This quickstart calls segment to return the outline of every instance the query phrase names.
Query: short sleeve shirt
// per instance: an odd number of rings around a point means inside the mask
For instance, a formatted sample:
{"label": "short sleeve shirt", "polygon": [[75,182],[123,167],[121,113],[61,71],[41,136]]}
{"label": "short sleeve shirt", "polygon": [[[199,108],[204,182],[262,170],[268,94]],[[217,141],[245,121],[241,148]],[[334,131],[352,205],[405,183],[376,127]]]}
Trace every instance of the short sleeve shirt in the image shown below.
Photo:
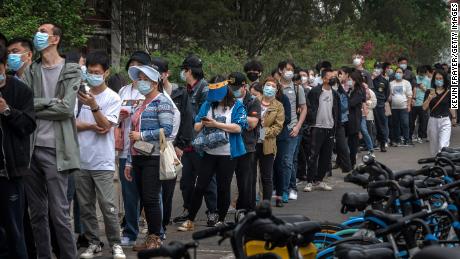
{"label": "short sleeve shirt", "polygon": [[306,104],[306,100],[304,90],[302,86],[294,85],[292,81],[289,85],[283,88],[283,92],[288,98],[290,103],[291,113],[291,120],[289,124],[288,125],[288,129],[290,130],[295,127],[298,121],[297,114],[297,108],[298,106]]}
{"label": "short sleeve shirt", "polygon": [[333,94],[332,89],[328,90],[322,89],[321,96],[320,94],[319,101],[319,106],[318,108],[316,122],[315,127],[320,128],[325,128],[329,129],[333,128],[334,124],[334,120],[332,108],[333,108]]}

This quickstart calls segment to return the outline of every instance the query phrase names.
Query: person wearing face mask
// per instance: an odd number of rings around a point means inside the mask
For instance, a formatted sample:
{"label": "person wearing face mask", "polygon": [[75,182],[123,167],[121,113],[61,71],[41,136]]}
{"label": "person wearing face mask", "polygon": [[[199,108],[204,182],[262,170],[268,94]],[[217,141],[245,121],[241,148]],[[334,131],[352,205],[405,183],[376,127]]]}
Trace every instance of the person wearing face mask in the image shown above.
{"label": "person wearing face mask", "polygon": [[[206,101],[206,97],[208,92],[208,85],[204,77],[204,73],[202,67],[202,60],[195,55],[192,54],[187,56],[180,67],[181,71],[180,74],[181,80],[185,82],[187,90],[192,107],[192,118],[194,118],[198,112],[202,104]],[[180,182],[180,187],[184,201],[182,214],[174,218],[173,222],[178,223],[187,220],[190,207],[192,202],[191,199],[198,173],[201,167],[201,156],[190,146],[183,148],[182,163],[183,163],[182,176]],[[211,181],[209,185],[205,196],[205,200],[207,208],[207,226],[214,226],[217,222],[218,216],[216,212],[217,210],[217,193],[215,176]],[[193,136],[192,140],[196,137],[196,133],[191,129]]]}
{"label": "person wearing face mask", "polygon": [[[409,81],[403,79],[403,68],[398,68],[395,72],[395,80],[390,82],[391,94],[389,99],[391,104],[392,123],[393,131],[392,142],[393,146],[407,146],[412,144],[412,139],[409,138],[409,114],[411,110],[412,96],[412,87]],[[400,143],[402,137],[403,139],[403,143]]]}
{"label": "person wearing face mask", "polygon": [[323,83],[321,75],[322,70],[326,69],[330,69],[332,68],[332,64],[328,61],[323,61],[319,63],[316,66],[317,75],[314,79],[313,84],[310,86],[314,87],[320,85],[324,84]]}
{"label": "person wearing face mask", "polygon": [[[417,78],[416,76],[417,83],[415,88],[413,88],[413,94],[414,96],[412,104],[413,106],[411,110],[410,117],[410,128],[409,137],[414,139],[419,143],[423,143],[423,140],[426,140],[427,136],[427,130],[428,114],[424,111],[422,106],[423,104],[426,91],[431,88],[431,82],[426,76],[427,71],[425,66],[418,66],[417,69]],[[415,138],[414,134],[417,118],[418,120],[418,124],[417,137]]]}
{"label": "person wearing face mask", "polygon": [[33,51],[33,46],[31,41],[27,39],[23,38],[14,38],[9,41],[7,46],[8,54],[7,65],[8,63],[8,69],[14,72],[14,75],[18,78],[22,78],[24,72],[27,67],[32,63]]}
{"label": "person wearing face mask", "polygon": [[[137,185],[136,178],[129,182],[124,176],[124,172],[127,158],[130,146],[129,133],[131,130],[131,119],[136,107],[140,105],[145,98],[138,90],[136,82],[134,81],[131,83],[122,87],[118,93],[122,101],[121,110],[120,110],[118,127],[115,135],[118,145],[116,148],[118,152],[119,177],[122,189],[122,193],[124,209],[124,216],[121,227],[123,229],[121,241],[121,245],[124,246],[134,245],[139,233],[139,228],[138,224],[139,220],[140,208],[139,199],[140,201],[139,192]],[[151,65],[151,59],[149,54],[143,51],[136,51],[131,54],[125,68],[127,72],[131,66]],[[133,175],[137,175],[134,171]]]}
{"label": "person wearing face mask", "polygon": [[246,154],[245,146],[242,135],[242,132],[249,127],[247,119],[247,115],[243,103],[233,96],[233,92],[229,86],[230,82],[220,75],[213,77],[210,81],[209,89],[207,100],[202,106],[198,114],[195,118],[195,123],[194,127],[195,131],[200,132],[206,128],[206,131],[213,129],[216,134],[224,134],[228,137],[228,141],[221,141],[211,146],[204,147],[202,151],[203,155],[201,167],[193,195],[192,199],[192,204],[188,218],[178,229],[180,231],[194,231],[194,221],[202,204],[203,197],[213,177],[217,179],[219,220],[217,226],[223,226],[230,205],[231,193],[231,183],[235,168],[238,158]]}
{"label": "person wearing face mask", "polygon": [[104,222],[107,238],[111,247],[114,258],[126,258],[121,247],[120,231],[117,208],[115,200],[115,188],[113,182],[115,170],[115,143],[113,127],[117,124],[121,106],[121,99],[114,91],[109,88],[105,82],[109,74],[109,56],[104,52],[98,51],[89,54],[86,58],[88,91],[79,90],[78,95],[78,101],[82,103],[81,112],[76,111],[76,124],[80,149],[81,169],[75,173],[75,185],[80,208],[81,222],[84,228],[84,234],[89,240],[89,247],[81,254],[79,258],[91,258],[102,251],[101,242],[98,232],[99,227],[95,207],[97,200],[104,218]]}
{"label": "person wearing face mask", "polygon": [[258,82],[255,82],[250,85],[250,92],[252,97],[257,98],[261,97],[263,94],[263,86],[262,84]]}
{"label": "person wearing face mask", "polygon": [[35,115],[33,104],[33,93],[28,86],[16,78],[6,74],[7,52],[6,47],[0,44],[0,121],[1,125],[0,132],[0,144],[2,151],[0,154],[0,188],[2,193],[0,197],[0,228],[2,241],[0,244],[0,257],[5,258],[15,258],[24,259],[28,258],[28,250],[26,246],[24,228],[24,223],[29,221],[23,217],[29,217],[26,213],[24,182],[29,175],[30,157],[29,158],[30,144],[30,136],[36,128]]}
{"label": "person wearing face mask", "polygon": [[[260,177],[262,185],[262,199],[270,201],[272,196],[273,186],[273,169],[274,161],[277,151],[276,138],[280,133],[282,131],[285,119],[285,112],[282,103],[276,98],[279,92],[282,96],[281,90],[275,79],[272,77],[267,77],[263,83],[263,95],[258,98],[261,104],[261,114],[260,133],[257,140],[256,149],[256,162],[259,166],[260,170]],[[277,199],[277,206],[283,205],[281,199]],[[256,186],[256,182],[252,182],[252,189],[255,190]]]}
{"label": "person wearing face mask", "polygon": [[[411,84],[412,88],[416,87],[416,77],[412,71],[408,69],[408,59],[405,57],[399,57],[398,60],[398,67],[402,69],[403,71],[403,79],[407,81]],[[393,74],[393,77],[390,77],[390,81],[393,81],[395,78],[395,74]]]}
{"label": "person wearing face mask", "polygon": [[325,68],[322,72],[323,85],[312,88],[308,96],[309,113],[307,120],[311,127],[311,136],[312,142],[308,167],[307,178],[308,182],[303,191],[310,192],[314,189],[327,191],[331,191],[333,188],[323,181],[326,173],[332,171],[331,159],[333,148],[333,142],[336,128],[339,124],[340,116],[340,98],[336,91],[332,89],[330,81],[333,77],[333,71]]}
{"label": "person wearing face mask", "polygon": [[261,62],[257,60],[251,60],[244,65],[244,72],[245,72],[250,83],[259,82],[259,80],[263,72],[263,66]]}
{"label": "person wearing face mask", "polygon": [[368,72],[370,71],[365,70],[363,66],[365,62],[364,56],[363,56],[359,54],[354,54],[352,57],[353,64],[358,71],[362,73],[361,74],[362,77],[367,79],[365,82],[371,90],[372,89],[375,88],[374,87],[372,79],[372,75]]}
{"label": "person wearing face mask", "polygon": [[448,77],[441,69],[434,72],[431,84],[431,89],[427,90],[425,96],[425,100],[423,104],[423,109],[429,112],[428,128],[427,132],[430,145],[430,152],[433,157],[440,152],[443,147],[448,147],[450,143],[451,131],[451,127],[456,125],[457,121],[457,111],[450,109],[451,103],[450,87]]}
{"label": "person wearing face mask", "polygon": [[294,76],[295,64],[291,61],[283,61],[278,64],[278,71],[281,76],[280,83],[283,88],[283,92],[289,99],[291,107],[291,120],[288,126],[289,135],[285,136],[282,135],[278,136],[278,142],[277,144],[279,151],[275,161],[276,166],[276,170],[282,170],[284,177],[282,198],[284,203],[288,202],[289,198],[293,200],[297,199],[296,174],[296,167],[294,163],[294,156],[301,139],[299,133],[307,113],[306,101],[303,87],[294,84],[292,80]]}
{"label": "person wearing face mask", "polygon": [[248,211],[251,211],[255,209],[256,197],[256,192],[255,188],[257,176],[257,169],[255,163],[255,154],[257,141],[259,134],[259,121],[261,117],[261,105],[259,99],[253,98],[246,88],[246,77],[241,72],[232,72],[228,77],[230,87],[233,92],[233,94],[239,101],[243,103],[247,113],[248,128],[243,130],[242,135],[246,150],[246,154],[237,158],[235,172],[238,190],[238,197],[236,205],[236,210],[244,209]]}
{"label": "person wearing face mask", "polygon": [[75,63],[68,63],[59,55],[58,48],[62,35],[62,30],[57,24],[45,23],[38,28],[33,41],[35,49],[40,52],[41,58],[32,63],[24,72],[23,81],[34,90],[34,105],[37,121],[37,129],[34,134],[31,167],[32,175],[26,179],[25,184],[33,232],[37,249],[37,257],[42,258],[51,258],[50,232],[49,221],[53,224],[55,234],[59,237],[57,241],[60,248],[60,258],[73,258],[77,256],[76,245],[70,225],[70,218],[68,212],[69,205],[67,200],[68,178],[68,173],[80,168],[80,156],[75,125],[75,109],[76,97],[81,81],[81,76],[79,65]]}
{"label": "person wearing face mask", "polygon": [[388,124],[388,119],[385,113],[385,104],[388,100],[390,93],[390,88],[388,80],[385,77],[385,64],[380,63],[376,62],[374,66],[374,76],[373,83],[374,87],[373,91],[376,97],[377,101],[376,105],[373,111],[373,116],[375,120],[376,128],[376,138],[379,143],[381,152],[386,152],[386,145],[388,138],[389,133]]}
{"label": "person wearing face mask", "polygon": [[[132,118],[132,126],[129,134],[130,146],[128,157],[124,173],[127,180],[131,181],[136,177],[140,198],[143,205],[148,228],[148,234],[144,246],[145,249],[157,248],[161,246],[162,242],[160,238],[162,227],[162,212],[160,203],[161,182],[159,178],[160,158],[160,149],[159,145],[160,131],[163,130],[165,137],[168,138],[172,135],[174,126],[174,103],[160,91],[159,87],[160,73],[151,66],[142,65],[129,67],[128,73],[131,80],[136,81],[138,91],[145,96],[144,102],[136,108]],[[148,155],[144,155],[138,152],[134,147],[135,141],[144,141],[154,145],[152,154]],[[133,175],[132,170],[139,176]]]}

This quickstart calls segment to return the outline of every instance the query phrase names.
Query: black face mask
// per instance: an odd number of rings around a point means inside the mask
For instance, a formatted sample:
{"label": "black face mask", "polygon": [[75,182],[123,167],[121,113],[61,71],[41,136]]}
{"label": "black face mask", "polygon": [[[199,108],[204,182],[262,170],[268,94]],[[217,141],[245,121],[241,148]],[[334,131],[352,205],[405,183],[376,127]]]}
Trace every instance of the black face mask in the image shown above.
{"label": "black face mask", "polygon": [[259,74],[254,72],[249,72],[251,73],[247,73],[247,76],[250,81],[253,82],[259,79]]}
{"label": "black face mask", "polygon": [[338,79],[334,77],[335,78],[330,79],[328,84],[331,86],[336,85],[338,83]]}

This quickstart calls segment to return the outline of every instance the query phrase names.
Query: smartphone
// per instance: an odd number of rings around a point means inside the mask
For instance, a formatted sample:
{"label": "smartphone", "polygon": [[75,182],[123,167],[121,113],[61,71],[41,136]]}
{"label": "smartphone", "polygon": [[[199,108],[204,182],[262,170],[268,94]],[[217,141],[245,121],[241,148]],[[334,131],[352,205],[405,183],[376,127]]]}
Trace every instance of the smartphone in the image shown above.
{"label": "smartphone", "polygon": [[79,92],[83,92],[81,93],[87,94],[86,88],[84,84],[80,84],[79,91]]}
{"label": "smartphone", "polygon": [[201,120],[204,121],[210,121],[210,119],[206,117],[202,117]]}
{"label": "smartphone", "polygon": [[431,88],[432,89],[428,89],[430,90],[430,94],[435,94],[435,89]]}

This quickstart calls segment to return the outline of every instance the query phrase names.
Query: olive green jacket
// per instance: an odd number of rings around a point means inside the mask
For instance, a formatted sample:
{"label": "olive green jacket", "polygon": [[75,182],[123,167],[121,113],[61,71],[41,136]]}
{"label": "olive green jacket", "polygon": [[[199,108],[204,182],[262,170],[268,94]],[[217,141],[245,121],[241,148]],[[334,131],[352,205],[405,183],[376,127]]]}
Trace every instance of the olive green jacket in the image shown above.
{"label": "olive green jacket", "polygon": [[[81,81],[81,77],[79,65],[75,63],[65,63],[59,77],[56,89],[55,98],[45,98],[43,90],[41,66],[41,60],[39,59],[31,64],[25,71],[23,80],[34,91],[34,106],[37,119],[47,120],[54,121],[54,125],[56,142],[56,156],[57,168],[59,172],[80,168],[80,156],[76,126],[74,113],[76,101],[76,97],[79,87]],[[35,145],[36,135],[37,131],[35,131],[32,141],[32,153]],[[37,120],[37,129],[40,122]]]}

